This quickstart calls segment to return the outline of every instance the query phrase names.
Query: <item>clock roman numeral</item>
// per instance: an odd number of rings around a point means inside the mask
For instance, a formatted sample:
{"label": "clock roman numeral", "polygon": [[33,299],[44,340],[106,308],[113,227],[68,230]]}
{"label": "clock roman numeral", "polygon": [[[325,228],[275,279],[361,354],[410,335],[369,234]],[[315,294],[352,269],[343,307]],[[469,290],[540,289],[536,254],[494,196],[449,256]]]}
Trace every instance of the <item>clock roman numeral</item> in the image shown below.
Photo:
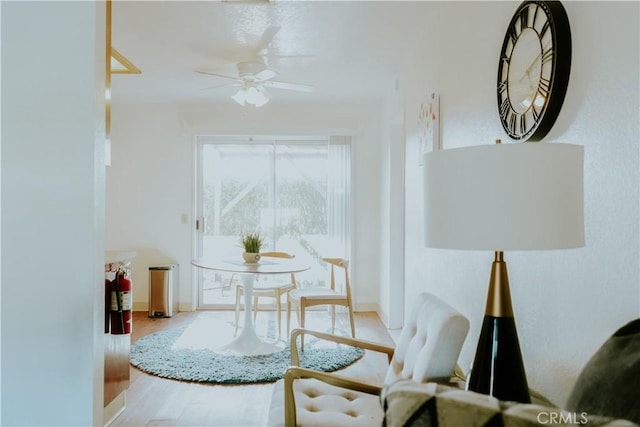
{"label": "clock roman numeral", "polygon": [[548,97],[550,88],[550,80],[547,79],[541,76],[539,84],[538,91],[545,99]]}
{"label": "clock roman numeral", "polygon": [[502,101],[500,105],[499,111],[502,118],[506,118],[507,114],[510,110],[510,105],[508,97],[505,97]]}
{"label": "clock roman numeral", "polygon": [[515,21],[514,24],[509,27],[508,32],[510,38],[513,45],[515,46],[517,40],[519,36],[520,31],[516,28]]}
{"label": "clock roman numeral", "polygon": [[532,21],[532,27],[535,27],[536,20],[538,16],[538,12],[540,8],[538,5],[535,5],[535,9]]}
{"label": "clock roman numeral", "polygon": [[525,114],[523,114],[519,116],[519,124],[520,134],[523,135],[526,133],[527,126],[526,125],[526,118]]}
{"label": "clock roman numeral", "polygon": [[513,135],[517,134],[516,133],[516,115],[512,113],[510,113],[508,119],[508,124],[509,132]]}
{"label": "clock roman numeral", "polygon": [[549,30],[550,26],[550,23],[547,19],[539,33],[539,38],[542,39],[545,35],[545,33]]}
{"label": "clock roman numeral", "polygon": [[554,50],[553,47],[548,47],[542,54],[541,61],[542,59],[542,64],[543,64],[553,59],[554,54]]}
{"label": "clock roman numeral", "polygon": [[535,104],[534,104],[531,109],[531,111],[533,116],[534,122],[537,122],[539,120],[540,116],[540,114]]}
{"label": "clock roman numeral", "polygon": [[503,94],[507,89],[507,85],[506,81],[500,81],[498,85],[498,90],[500,94]]}
{"label": "clock roman numeral", "polygon": [[528,27],[529,15],[529,7],[527,6],[521,11],[520,16],[520,24],[521,30]]}

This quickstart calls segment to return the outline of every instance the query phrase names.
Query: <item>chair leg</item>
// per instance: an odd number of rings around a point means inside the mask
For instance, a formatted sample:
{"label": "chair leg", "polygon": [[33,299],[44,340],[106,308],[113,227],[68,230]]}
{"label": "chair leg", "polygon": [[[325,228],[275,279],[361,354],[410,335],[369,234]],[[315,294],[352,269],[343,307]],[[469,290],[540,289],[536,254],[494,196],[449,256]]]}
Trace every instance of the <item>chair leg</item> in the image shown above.
{"label": "chair leg", "polygon": [[351,306],[348,307],[348,310],[349,318],[352,337],[353,338],[355,338],[355,327],[353,311]]}
{"label": "chair leg", "polygon": [[236,287],[236,297],[235,318],[235,329],[234,336],[236,335],[238,330],[239,316],[240,301],[241,291],[240,287]]}
{"label": "chair leg", "polygon": [[335,334],[335,330],[336,312],[336,306],[332,304],[331,307],[331,312],[332,326],[331,333],[334,334]]}
{"label": "chair leg", "polygon": [[281,295],[279,290],[277,290],[276,293],[276,312],[277,320],[278,338],[282,337],[281,336]]}
{"label": "chair leg", "polygon": [[287,303],[286,322],[286,328],[287,338],[289,338],[290,334],[290,328],[291,308],[291,302],[288,295],[287,296]]}
{"label": "chair leg", "polygon": [[[305,327],[305,307],[304,298],[301,298],[299,305],[300,316],[299,319],[300,326],[303,330]],[[301,351],[304,351],[304,334],[302,334],[301,337]]]}

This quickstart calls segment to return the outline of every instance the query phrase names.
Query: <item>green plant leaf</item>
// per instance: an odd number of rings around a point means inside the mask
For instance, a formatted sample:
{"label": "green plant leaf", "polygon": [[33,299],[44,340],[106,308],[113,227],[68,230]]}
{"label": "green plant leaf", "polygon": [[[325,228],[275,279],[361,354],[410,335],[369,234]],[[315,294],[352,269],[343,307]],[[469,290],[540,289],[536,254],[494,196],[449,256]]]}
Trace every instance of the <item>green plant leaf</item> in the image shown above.
{"label": "green plant leaf", "polygon": [[241,236],[240,241],[245,251],[249,253],[259,253],[261,248],[264,243],[264,237],[260,235],[261,234],[257,233],[246,233]]}

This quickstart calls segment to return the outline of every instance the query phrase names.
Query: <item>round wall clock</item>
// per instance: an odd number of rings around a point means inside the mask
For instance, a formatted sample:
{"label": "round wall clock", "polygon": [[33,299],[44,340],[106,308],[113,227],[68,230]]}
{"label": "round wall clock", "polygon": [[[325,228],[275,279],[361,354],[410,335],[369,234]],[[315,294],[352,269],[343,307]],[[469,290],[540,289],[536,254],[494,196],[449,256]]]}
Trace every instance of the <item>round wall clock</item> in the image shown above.
{"label": "round wall clock", "polygon": [[509,24],[502,46],[499,63],[497,83],[497,97],[500,119],[503,127],[511,139],[523,141],[540,141],[551,129],[561,109],[568,85],[571,65],[571,35],[568,17],[560,1],[527,0],[520,4]]}

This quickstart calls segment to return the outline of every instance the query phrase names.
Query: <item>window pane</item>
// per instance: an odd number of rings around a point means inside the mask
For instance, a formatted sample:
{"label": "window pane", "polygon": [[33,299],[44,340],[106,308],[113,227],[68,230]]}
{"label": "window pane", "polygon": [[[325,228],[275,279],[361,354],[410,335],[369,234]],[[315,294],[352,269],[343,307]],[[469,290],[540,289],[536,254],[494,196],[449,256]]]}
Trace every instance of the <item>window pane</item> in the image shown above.
{"label": "window pane", "polygon": [[327,221],[327,190],[328,162],[328,146],[326,142],[320,144],[295,144],[279,143],[276,147],[276,227],[274,232],[279,250],[295,253],[296,257],[314,266],[309,270],[297,275],[298,286],[302,287],[323,285],[327,275],[327,267],[320,261],[323,256],[327,256],[324,243],[328,232]]}
{"label": "window pane", "polygon": [[[262,250],[276,250],[295,254],[296,258],[313,266],[310,270],[295,275],[299,286],[326,286],[329,268],[321,261],[321,257],[347,257],[348,242],[349,190],[344,187],[350,183],[341,177],[349,176],[348,150],[336,160],[335,149],[326,141],[310,140],[306,141],[279,141],[243,143],[206,143],[202,145],[202,211],[206,221],[205,232],[201,234],[203,251],[202,255],[222,259],[240,259],[243,250],[239,243],[239,236],[244,232],[258,231],[266,237],[266,246]],[[222,272],[203,271],[202,288],[200,306],[235,303],[234,281],[238,278]],[[278,277],[261,276],[258,280],[274,280]]]}

